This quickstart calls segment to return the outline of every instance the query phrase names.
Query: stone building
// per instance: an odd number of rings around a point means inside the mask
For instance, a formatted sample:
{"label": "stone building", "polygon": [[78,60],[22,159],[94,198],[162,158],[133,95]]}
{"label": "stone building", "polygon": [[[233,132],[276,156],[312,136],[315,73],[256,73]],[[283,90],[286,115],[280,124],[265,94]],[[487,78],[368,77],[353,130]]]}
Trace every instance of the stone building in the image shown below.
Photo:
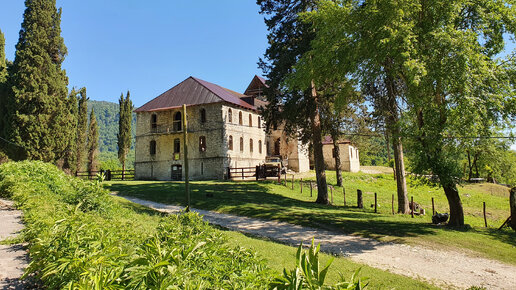
{"label": "stone building", "polygon": [[262,93],[266,80],[255,75],[244,95],[194,77],[190,77],[134,111],[137,115],[135,153],[135,179],[172,180],[182,180],[184,176],[182,105],[186,104],[188,130],[187,141],[188,147],[189,175],[191,179],[225,179],[228,167],[253,167],[265,162],[267,154],[276,153],[288,159],[288,167],[295,171],[309,171],[308,151],[295,140],[288,140],[281,130],[272,131],[270,135],[266,134],[263,122],[257,109],[265,104]]}
{"label": "stone building", "polygon": [[[341,165],[341,170],[349,172],[360,172],[359,150],[351,144],[350,140],[339,140],[338,143],[340,153]],[[325,165],[326,169],[332,170],[336,170],[335,160],[333,140],[330,136],[325,136],[322,142],[323,146],[323,153]]]}

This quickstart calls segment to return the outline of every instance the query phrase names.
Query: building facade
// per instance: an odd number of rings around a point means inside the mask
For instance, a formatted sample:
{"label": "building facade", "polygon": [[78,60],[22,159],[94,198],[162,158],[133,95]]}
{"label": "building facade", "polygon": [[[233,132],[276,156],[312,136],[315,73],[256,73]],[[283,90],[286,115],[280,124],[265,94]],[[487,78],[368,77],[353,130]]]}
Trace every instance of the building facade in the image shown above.
{"label": "building facade", "polygon": [[[227,167],[252,167],[264,163],[267,155],[280,155],[288,160],[289,169],[299,172],[309,171],[308,151],[296,140],[288,140],[282,130],[275,130],[266,135],[263,121],[259,113],[259,107],[265,105],[260,87],[266,86],[263,79],[255,76],[244,94],[240,94],[211,83],[192,77],[188,78],[179,84],[134,111],[137,115],[135,153],[135,178],[154,180],[184,180],[184,144],[182,106],[186,104],[187,124],[187,136],[189,171],[190,178],[194,180],[226,178]],[[276,148],[275,142],[280,143]]]}
{"label": "building facade", "polygon": [[[354,146],[353,146],[349,140],[341,140],[337,142],[339,149],[341,166],[341,170],[349,172],[360,172],[360,165],[359,150]],[[323,153],[325,165],[325,168],[329,170],[335,170],[336,166],[334,148],[333,139],[329,136],[325,136],[322,142],[323,146]]]}

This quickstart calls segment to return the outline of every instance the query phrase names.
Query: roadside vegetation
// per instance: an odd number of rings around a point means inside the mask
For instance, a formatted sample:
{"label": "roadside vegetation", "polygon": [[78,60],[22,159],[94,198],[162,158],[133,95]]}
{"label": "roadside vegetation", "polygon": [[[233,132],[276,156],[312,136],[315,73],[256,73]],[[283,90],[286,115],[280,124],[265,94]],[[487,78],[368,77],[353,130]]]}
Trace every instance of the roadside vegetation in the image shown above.
{"label": "roadside vegetation", "polygon": [[[342,257],[337,257],[312,251],[317,257],[301,252],[297,255],[294,247],[255,238],[209,226],[195,213],[165,215],[115,196],[111,196],[100,185],[68,176],[54,166],[40,162],[15,162],[0,164],[0,197],[12,199],[24,213],[25,230],[20,238],[27,242],[31,260],[25,276],[34,276],[47,288],[111,289],[160,289],[168,287],[210,289],[265,289],[274,280],[279,289],[288,288],[289,278],[295,278],[303,285],[302,289],[321,282],[330,289],[342,289],[348,285],[357,285],[360,277],[369,277],[366,282],[373,288],[407,289],[413,287],[420,289],[434,289],[435,287],[423,282],[358,264]],[[308,268],[296,270],[296,258],[308,260]],[[323,266],[333,259],[333,264],[326,273]],[[281,274],[284,269],[294,269],[287,276]],[[361,267],[359,276],[351,277]]]}
{"label": "roadside vegetation", "polygon": [[[494,259],[516,265],[516,234],[508,229],[497,230],[509,215],[508,188],[490,184],[475,184],[459,188],[465,212],[465,221],[469,226],[459,231],[431,223],[431,199],[434,198],[436,212],[447,212],[448,206],[446,198],[439,188],[421,184],[409,178],[408,183],[409,198],[413,196],[415,201],[427,211],[425,216],[392,215],[391,210],[392,195],[396,195],[396,182],[390,174],[343,173],[344,186],[346,193],[346,206],[343,205],[343,188],[335,186],[333,192],[333,207],[314,203],[317,196],[315,188],[310,197],[309,176],[304,177],[303,193],[301,193],[298,178],[294,183],[294,190],[291,189],[291,175],[287,179],[287,186],[279,185],[273,181],[253,181],[239,182],[217,181],[201,181],[191,182],[192,207],[264,219],[280,220],[295,224],[322,228],[388,241],[427,246],[434,248],[458,251]],[[126,195],[168,204],[185,205],[184,185],[180,182],[161,182],[127,181],[108,183],[107,188],[122,195]],[[364,209],[357,209],[356,189],[361,189],[364,193]],[[484,227],[482,206],[486,201],[488,229]],[[374,191],[378,197],[378,213],[374,213],[374,209],[370,207],[374,202]],[[335,174],[329,171],[327,177],[330,184],[336,184]]]}

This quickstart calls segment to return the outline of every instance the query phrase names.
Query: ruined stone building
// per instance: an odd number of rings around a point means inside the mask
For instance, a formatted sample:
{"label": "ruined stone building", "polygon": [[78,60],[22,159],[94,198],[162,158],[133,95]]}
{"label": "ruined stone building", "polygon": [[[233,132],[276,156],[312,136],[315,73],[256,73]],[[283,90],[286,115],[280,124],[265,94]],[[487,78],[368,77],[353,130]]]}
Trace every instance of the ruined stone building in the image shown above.
{"label": "ruined stone building", "polygon": [[[349,172],[360,172],[359,151],[356,147],[351,144],[351,141],[347,140],[339,140],[337,143],[339,147],[341,167],[341,170]],[[325,136],[322,141],[323,147],[323,153],[326,169],[332,170],[336,169],[334,146],[331,136]]]}
{"label": "ruined stone building", "polygon": [[189,174],[191,179],[224,179],[228,167],[252,167],[264,163],[267,155],[279,155],[288,160],[288,168],[297,172],[304,172],[309,170],[308,150],[296,140],[288,139],[281,129],[275,130],[267,135],[258,108],[265,105],[262,90],[266,85],[263,78],[255,76],[245,92],[241,94],[194,77],[190,77],[135,110],[137,114],[135,153],[135,179],[172,180],[182,180],[184,176],[182,105],[186,104],[188,131],[187,140],[188,148]]}

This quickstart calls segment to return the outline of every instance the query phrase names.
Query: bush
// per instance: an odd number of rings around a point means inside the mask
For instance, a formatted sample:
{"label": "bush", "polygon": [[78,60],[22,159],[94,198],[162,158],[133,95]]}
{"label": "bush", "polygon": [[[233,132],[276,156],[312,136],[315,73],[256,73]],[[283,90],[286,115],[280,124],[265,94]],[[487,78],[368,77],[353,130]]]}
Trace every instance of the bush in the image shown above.
{"label": "bush", "polygon": [[25,274],[33,273],[49,288],[80,288],[115,289],[130,288],[137,289],[160,288],[266,288],[270,281],[271,273],[254,253],[244,249],[229,247],[221,235],[194,213],[166,216],[153,213],[138,212],[113,200],[100,184],[69,177],[54,166],[40,162],[25,162],[0,164],[0,196],[13,199],[24,212],[26,226],[23,237],[28,242],[31,262]]}

